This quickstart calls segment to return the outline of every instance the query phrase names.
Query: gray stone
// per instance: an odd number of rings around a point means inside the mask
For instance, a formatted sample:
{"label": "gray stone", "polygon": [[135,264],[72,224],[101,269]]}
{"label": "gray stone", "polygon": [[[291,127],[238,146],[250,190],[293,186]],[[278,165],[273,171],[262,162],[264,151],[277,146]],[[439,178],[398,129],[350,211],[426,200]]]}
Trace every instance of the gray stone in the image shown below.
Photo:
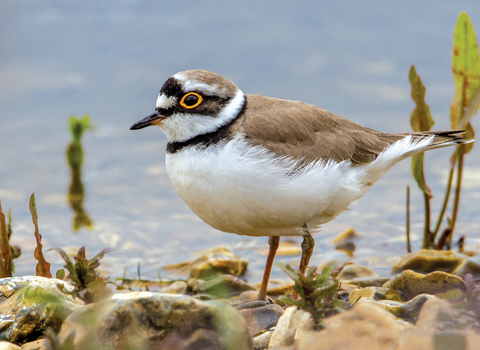
{"label": "gray stone", "polygon": [[36,340],[42,337],[44,331],[48,328],[52,328],[55,332],[59,331],[64,320],[70,314],[76,309],[85,303],[81,300],[74,297],[68,293],[73,291],[74,287],[66,282],[57,279],[34,276],[25,276],[0,279],[0,340],[5,340],[17,344],[23,344],[27,342]]}
{"label": "gray stone", "polygon": [[260,332],[264,330],[269,329],[275,326],[282,315],[283,315],[284,311],[282,307],[278,305],[274,304],[269,305],[257,308],[252,308],[239,310],[239,313],[243,316],[246,321],[247,325],[251,335],[254,336]]}
{"label": "gray stone", "polygon": [[226,298],[234,296],[250,290],[255,290],[255,288],[239,278],[231,275],[223,275],[214,279],[206,281],[200,280],[189,280],[188,284],[191,288],[193,294],[211,294],[217,297],[222,298]]}
{"label": "gray stone", "polygon": [[72,349],[119,349],[134,344],[136,349],[171,349],[200,350],[231,349],[233,345],[237,350],[252,349],[253,343],[244,319],[234,309],[224,302],[214,301],[205,302],[189,296],[146,292],[131,292],[123,294],[116,294],[99,302],[81,308],[67,318],[59,334],[59,339],[64,340],[74,329],[75,333],[74,343]]}

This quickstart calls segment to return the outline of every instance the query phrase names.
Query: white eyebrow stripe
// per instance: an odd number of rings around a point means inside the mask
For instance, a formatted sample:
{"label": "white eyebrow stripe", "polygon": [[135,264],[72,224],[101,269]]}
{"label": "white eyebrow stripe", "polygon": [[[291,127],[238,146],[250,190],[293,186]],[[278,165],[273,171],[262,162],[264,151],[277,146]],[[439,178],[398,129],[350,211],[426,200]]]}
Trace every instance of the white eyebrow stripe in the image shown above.
{"label": "white eyebrow stripe", "polygon": [[163,94],[159,94],[159,95],[156,102],[156,108],[159,108],[166,109],[176,104],[177,102],[175,97],[168,97]]}
{"label": "white eyebrow stripe", "polygon": [[223,98],[227,97],[228,89],[224,87],[220,89],[219,85],[210,85],[193,80],[184,76],[180,73],[176,73],[173,77],[182,85],[183,91],[187,92],[192,91],[197,91],[205,93],[209,95],[216,95]]}

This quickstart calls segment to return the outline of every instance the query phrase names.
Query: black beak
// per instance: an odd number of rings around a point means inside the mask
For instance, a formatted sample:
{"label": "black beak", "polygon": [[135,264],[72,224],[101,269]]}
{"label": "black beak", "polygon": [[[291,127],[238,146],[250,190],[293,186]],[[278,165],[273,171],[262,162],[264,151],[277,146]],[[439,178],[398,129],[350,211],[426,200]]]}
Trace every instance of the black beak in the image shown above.
{"label": "black beak", "polygon": [[130,128],[130,130],[136,130],[140,129],[156,124],[162,120],[164,116],[162,116],[155,112],[155,113],[152,114],[148,116],[133,124]]}

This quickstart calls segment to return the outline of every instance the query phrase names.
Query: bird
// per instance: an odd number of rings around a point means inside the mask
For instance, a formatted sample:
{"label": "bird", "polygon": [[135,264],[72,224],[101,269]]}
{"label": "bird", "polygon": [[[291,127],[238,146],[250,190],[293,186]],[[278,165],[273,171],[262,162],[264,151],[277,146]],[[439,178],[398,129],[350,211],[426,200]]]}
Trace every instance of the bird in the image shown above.
{"label": "bird", "polygon": [[176,191],[194,213],[213,228],[224,232],[250,236],[268,236],[269,251],[258,297],[259,301],[266,301],[268,281],[281,236],[303,236],[302,249],[299,271],[304,275],[314,248],[312,233],[318,232],[322,225],[334,219],[354,202],[364,196],[368,189],[396,163],[412,155],[433,149],[472,142],[463,130],[413,133],[385,133],[362,126],[311,104],[252,94],[245,94],[230,80],[207,70],[195,69],[176,73],[165,81],[158,95],[154,112],[130,126],[132,131],[151,126],[159,126],[168,139],[165,160],[168,175]]}

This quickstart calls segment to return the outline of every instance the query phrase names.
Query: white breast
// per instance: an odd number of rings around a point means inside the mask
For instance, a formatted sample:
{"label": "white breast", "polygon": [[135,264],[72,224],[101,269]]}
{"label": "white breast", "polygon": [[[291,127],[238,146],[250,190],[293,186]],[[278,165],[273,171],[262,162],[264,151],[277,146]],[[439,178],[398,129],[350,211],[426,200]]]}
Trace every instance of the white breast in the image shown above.
{"label": "white breast", "polygon": [[310,230],[314,230],[322,224],[330,221],[346,209],[351,202],[363,196],[371,184],[378,180],[385,172],[406,154],[431,142],[431,138],[415,143],[409,136],[388,147],[375,161],[369,164],[352,166],[350,160],[339,163],[318,161],[299,171],[295,171],[295,161],[287,158],[279,158],[264,148],[251,146],[239,136],[232,141],[202,149],[190,147],[173,154],[166,154],[166,165],[169,176],[176,190],[186,203],[202,220],[219,230],[243,235],[258,236],[285,235],[303,235],[302,227],[305,222]]}

